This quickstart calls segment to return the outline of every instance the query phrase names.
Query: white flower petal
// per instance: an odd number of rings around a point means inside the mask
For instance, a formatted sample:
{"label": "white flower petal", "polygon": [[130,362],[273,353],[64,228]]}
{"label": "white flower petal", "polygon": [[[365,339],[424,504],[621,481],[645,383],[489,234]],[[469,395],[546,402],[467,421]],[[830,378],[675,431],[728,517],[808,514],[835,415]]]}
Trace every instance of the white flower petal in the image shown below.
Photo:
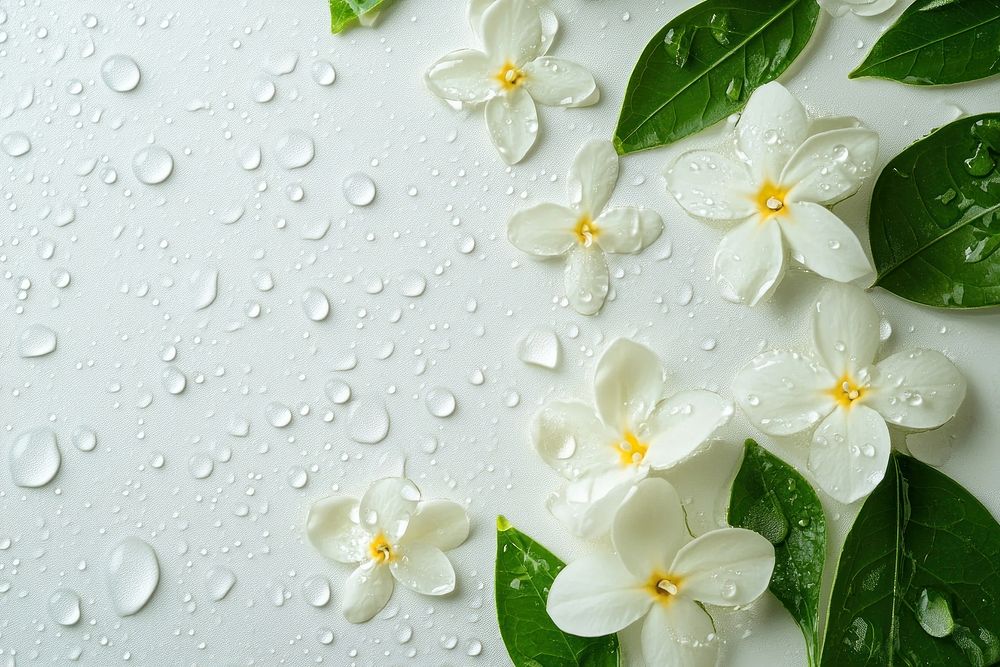
{"label": "white flower petal", "polygon": [[727,221],[742,220],[754,214],[757,210],[754,200],[757,190],[751,181],[750,173],[746,165],[724,157],[714,152],[698,150],[683,154],[664,174],[668,191],[689,214],[700,219]]}
{"label": "white flower petal", "polygon": [[625,338],[621,338],[614,341],[603,354],[596,366],[594,377],[594,392],[598,412],[604,423],[621,434],[627,431],[636,431],[645,422],[661,399],[664,391],[664,376],[662,364],[657,354],[647,347]]}
{"label": "white flower petal", "polygon": [[654,572],[664,572],[669,567],[677,553],[689,538],[680,498],[672,485],[664,479],[649,478],[641,481],[631,489],[621,504],[614,518],[612,529],[612,539],[616,552],[628,571],[639,581],[647,581]]}
{"label": "white flower petal", "polygon": [[[535,141],[538,133],[538,120],[535,105],[531,98],[523,88],[517,88],[509,92],[493,97],[486,103],[485,114],[487,128],[492,141],[503,159],[509,164],[515,164],[522,160]],[[498,4],[510,0],[497,0]]]}
{"label": "white flower petal", "polygon": [[491,98],[498,92],[499,84],[495,77],[494,66],[486,54],[472,49],[464,49],[449,53],[429,68],[425,74],[426,85],[436,95],[447,100],[473,104],[483,102]]}
{"label": "white flower petal", "polygon": [[572,480],[595,468],[602,470],[618,465],[619,456],[612,445],[622,436],[609,430],[598,417],[593,407],[574,401],[554,401],[545,405],[534,418],[532,438],[537,452],[546,463],[565,477]]}
{"label": "white flower petal", "polygon": [[456,579],[454,570],[447,556],[437,547],[421,542],[416,542],[398,546],[389,567],[393,577],[401,584],[421,594],[439,596],[452,592],[455,587]]}
{"label": "white flower petal", "polygon": [[476,37],[481,40],[481,25],[483,14],[496,0],[470,0],[467,10],[467,16],[470,24]]}
{"label": "white flower petal", "polygon": [[862,289],[851,285],[831,283],[825,287],[816,303],[813,318],[813,333],[815,348],[823,362],[837,380],[847,375],[857,382],[859,371],[871,365],[880,346],[880,317],[871,300]]}
{"label": "white flower petal", "polygon": [[600,636],[621,630],[646,614],[653,602],[653,597],[643,590],[644,581],[639,581],[631,575],[618,558],[612,555],[599,555],[586,557],[571,563],[556,576],[548,595],[546,608],[554,623],[565,632],[579,636],[591,637]]}
{"label": "white flower petal", "polygon": [[654,604],[644,621],[641,631],[642,658],[647,665],[659,667],[716,667],[719,657],[719,643],[715,637],[715,628],[711,618],[706,611],[695,602],[682,598],[675,598],[664,604]]}
{"label": "white flower petal", "polygon": [[872,267],[857,236],[839,217],[819,204],[804,202],[786,204],[784,213],[775,217],[791,250],[793,258],[821,276],[840,282],[849,282],[872,272]]}
{"label": "white flower petal", "polygon": [[576,63],[558,58],[542,56],[526,64],[523,69],[526,76],[524,85],[534,100],[541,105],[575,107],[595,104],[599,99],[598,87],[592,75],[587,69]]}
{"label": "white flower petal", "polygon": [[569,208],[551,203],[543,203],[516,212],[508,222],[508,239],[513,245],[524,252],[537,256],[550,257],[564,254],[577,243],[575,230],[579,216]]}
{"label": "white flower petal", "polygon": [[570,250],[565,267],[564,282],[567,299],[576,312],[585,315],[595,315],[603,306],[609,291],[609,273],[603,250],[595,244],[590,247],[578,246]]}
{"label": "white flower petal", "polygon": [[306,528],[307,536],[315,548],[325,557],[343,563],[358,563],[365,559],[370,538],[369,534],[358,525],[358,500],[341,496],[332,496],[320,500],[314,503],[309,510]]}
{"label": "white flower petal", "polygon": [[837,380],[830,372],[808,357],[793,352],[773,351],[759,355],[737,374],[733,384],[733,393],[740,406],[757,428],[771,435],[784,436],[803,431],[813,426],[837,405],[830,391]]}
{"label": "white flower petal", "polygon": [[360,525],[374,534],[381,532],[393,543],[405,533],[412,516],[416,511],[420,495],[416,486],[409,479],[394,477],[375,481],[361,499],[359,510]]}
{"label": "white flower petal", "polygon": [[757,184],[777,183],[785,165],[796,150],[806,140],[809,123],[807,115],[801,103],[779,82],[771,82],[760,87],[753,92],[736,126],[737,147],[742,157],[751,165]]}
{"label": "white flower petal", "polygon": [[763,220],[755,214],[751,219],[741,223],[723,237],[714,260],[716,280],[723,298],[729,301],[753,306],[770,295],[783,277],[786,261],[780,226],[773,219]]}
{"label": "white flower petal", "polygon": [[390,598],[393,590],[393,578],[387,568],[374,561],[368,561],[357,568],[348,578],[345,583],[343,593],[343,612],[346,619],[352,623],[363,623],[369,620],[383,608]]}
{"label": "white flower petal", "polygon": [[919,430],[936,428],[953,418],[965,398],[967,387],[966,380],[956,366],[941,353],[933,350],[916,349],[890,356],[877,364],[872,377],[870,394],[866,395],[865,403],[877,411],[889,422],[910,429]]}
{"label": "white flower petal", "polygon": [[808,133],[810,136],[819,134],[830,131],[862,127],[863,123],[855,117],[847,116],[826,116],[812,119],[809,126]]}
{"label": "white flower petal", "polygon": [[647,427],[649,434],[649,447],[643,462],[655,469],[666,469],[678,464],[696,453],[711,438],[715,431],[727,422],[733,412],[732,406],[718,395],[712,392],[701,390],[680,392],[662,402],[649,420]]}
{"label": "white flower petal", "polygon": [[534,59],[540,54],[542,47],[542,28],[539,12],[535,4],[524,0],[498,0],[485,9],[480,25],[484,49],[494,60],[502,64],[507,61],[519,67]]}
{"label": "white flower petal", "polygon": [[891,450],[890,436],[884,419],[874,410],[864,405],[853,404],[849,409],[838,408],[824,420],[813,436],[808,459],[808,467],[820,487],[833,498],[845,504],[851,503],[870,494],[884,477]]}
{"label": "white flower petal", "polygon": [[604,251],[612,253],[639,253],[655,241],[663,231],[663,223],[659,214],[649,209],[639,207],[628,206],[607,209],[595,222],[598,233],[595,237],[595,241]]}
{"label": "white flower petal", "polygon": [[610,141],[602,140],[590,140],[581,147],[575,157],[567,178],[567,191],[571,207],[578,212],[596,218],[604,209],[613,192],[619,177],[619,157]]}
{"label": "white flower petal", "polygon": [[874,16],[883,13],[895,5],[896,0],[818,0],[819,5],[835,17],[839,17],[844,15],[849,11],[859,16]]}
{"label": "white flower petal", "polygon": [[774,547],[768,540],[756,532],[739,528],[722,528],[702,535],[683,547],[672,564],[670,571],[679,577],[678,587],[681,595],[704,603],[722,606],[739,606],[751,603],[767,590],[775,564]]}
{"label": "white flower petal", "polygon": [[[542,31],[542,45],[540,53],[544,54],[550,47],[558,30],[559,24],[557,14],[543,1],[528,0],[538,8]],[[488,7],[497,0],[470,0],[468,11],[469,22],[477,39],[482,40],[481,31],[482,17]]]}
{"label": "white flower petal", "polygon": [[469,518],[464,508],[457,503],[445,500],[430,500],[419,503],[417,511],[413,516],[401,541],[402,544],[407,545],[417,542],[429,544],[441,550],[450,550],[460,545],[467,539],[470,528]]}
{"label": "white flower petal", "polygon": [[634,484],[646,475],[648,469],[638,466],[616,466],[600,472],[594,471],[566,484],[559,492],[550,498],[547,504],[549,511],[566,526],[571,533],[585,539],[596,539],[608,533],[611,529],[613,519],[622,501]]}
{"label": "white flower petal", "polygon": [[785,199],[791,202],[814,202],[825,205],[831,205],[855,194],[861,186],[863,180],[871,175],[878,154],[879,140],[878,134],[870,129],[861,127],[835,130],[811,136],[801,145],[784,168],[780,181],[785,186],[792,186]]}

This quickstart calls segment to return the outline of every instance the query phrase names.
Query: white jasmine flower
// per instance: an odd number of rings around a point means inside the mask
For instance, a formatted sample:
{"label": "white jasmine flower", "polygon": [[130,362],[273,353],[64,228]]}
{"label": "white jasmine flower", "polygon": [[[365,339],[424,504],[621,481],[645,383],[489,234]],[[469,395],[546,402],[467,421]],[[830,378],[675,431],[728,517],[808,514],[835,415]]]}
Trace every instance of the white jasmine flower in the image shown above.
{"label": "white jasmine flower", "polygon": [[873,270],[857,237],[828,207],[856,193],[873,168],[878,148],[878,134],[851,121],[817,123],[815,129],[823,129],[810,136],[810,125],[804,107],[782,86],[774,81],[754,91],[735,129],[737,161],[709,151],[686,152],[665,174],[668,190],[689,214],[704,219],[738,224],[721,241],[714,263],[717,283],[726,300],[754,305],[774,291],[785,271],[787,243],[794,259],[825,278],[848,283]]}
{"label": "white jasmine flower", "polygon": [[484,9],[481,2],[470,7],[470,16],[475,24],[475,16],[482,10],[478,33],[484,50],[462,49],[446,55],[427,71],[425,79],[430,90],[440,97],[453,103],[470,104],[485,103],[485,117],[491,139],[507,164],[519,163],[534,143],[538,132],[538,120],[535,104],[572,107],[594,104],[599,96],[593,76],[581,66],[566,60],[543,55],[556,29],[549,23],[549,32],[544,31],[539,8],[533,0],[497,0]]}
{"label": "white jasmine flower", "polygon": [[322,555],[338,562],[359,564],[345,583],[343,612],[348,621],[358,624],[367,621],[383,608],[391,596],[395,581],[419,593],[438,596],[449,593],[455,588],[455,575],[452,565],[443,552],[463,543],[469,534],[469,520],[462,506],[447,500],[421,501],[419,490],[410,480],[402,478],[386,478],[374,482],[360,500],[341,496],[332,496],[316,502],[310,509],[307,524],[307,533],[310,541]]}
{"label": "white jasmine flower", "polygon": [[546,202],[518,212],[508,221],[508,237],[511,243],[524,252],[540,257],[566,256],[564,279],[567,299],[576,311],[585,315],[594,315],[602,308],[609,290],[609,275],[605,253],[638,253],[655,241],[663,231],[663,222],[657,212],[633,206],[605,209],[617,182],[619,173],[619,158],[611,143],[603,140],[593,140],[584,145],[577,154],[567,177],[569,207]]}
{"label": "white jasmine flower", "polygon": [[589,539],[608,532],[615,511],[633,484],[647,476],[650,470],[668,469],[694,455],[733,412],[731,405],[712,392],[700,390],[682,392],[664,399],[664,374],[659,358],[649,348],[626,339],[619,339],[610,345],[597,364],[594,377],[595,408],[579,401],[557,400],[549,403],[536,415],[533,425],[533,442],[540,456],[553,468],[568,480],[562,490],[550,501],[549,508],[576,535]]}
{"label": "white jasmine flower", "polygon": [[738,402],[756,426],[769,435],[784,436],[804,431],[819,424],[812,438],[807,466],[823,489],[839,502],[850,503],[868,495],[884,477],[891,449],[887,422],[913,431],[937,428],[954,417],[966,394],[966,381],[957,369],[941,352],[919,349],[898,353],[875,364],[875,357],[880,345],[880,318],[868,296],[858,287],[832,284],[823,291],[812,315],[815,356],[775,350],[758,356],[736,376],[733,389]]}
{"label": "white jasmine flower", "polygon": [[547,599],[547,612],[561,630],[580,636],[600,636],[619,631],[642,618],[641,639],[642,653],[647,665],[682,667],[715,667],[719,649],[713,621],[702,604],[730,607],[749,605],[767,590],[775,562],[774,548],[764,537],[752,531],[735,528],[717,529],[690,541],[680,500],[674,488],[663,479],[648,479],[633,487],[615,516],[611,535],[616,555],[594,555],[571,563],[555,578]]}
{"label": "white jasmine flower", "polygon": [[874,16],[886,12],[896,4],[896,0],[818,0],[819,5],[832,15],[836,17],[842,16],[849,12],[865,17]]}

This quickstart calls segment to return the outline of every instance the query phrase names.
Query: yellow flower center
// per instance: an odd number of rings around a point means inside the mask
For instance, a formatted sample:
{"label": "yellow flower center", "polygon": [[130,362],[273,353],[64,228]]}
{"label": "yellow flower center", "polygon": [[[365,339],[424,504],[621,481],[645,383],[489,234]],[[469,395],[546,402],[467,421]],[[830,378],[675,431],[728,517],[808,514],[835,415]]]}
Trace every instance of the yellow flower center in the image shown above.
{"label": "yellow flower center", "polygon": [[369,546],[369,552],[372,559],[380,563],[385,563],[390,562],[395,558],[391,545],[383,533],[379,533],[372,540]]}
{"label": "yellow flower center", "polygon": [[679,576],[658,572],[654,572],[647,582],[644,588],[656,601],[662,604],[667,604],[671,602],[678,593],[680,589],[682,581]]}
{"label": "yellow flower center", "polygon": [[526,77],[525,73],[510,61],[507,61],[500,70],[496,76],[496,78],[500,83],[504,90],[509,92],[517,88],[523,84]]}
{"label": "yellow flower center", "polygon": [[649,448],[648,444],[641,442],[633,432],[626,430],[621,439],[613,445],[619,456],[619,462],[623,466],[637,465],[642,462]]}
{"label": "yellow flower center", "polygon": [[765,220],[777,215],[783,215],[786,211],[786,204],[785,200],[788,193],[788,189],[776,185],[770,182],[765,182],[754,199],[759,213]]}
{"label": "yellow flower center", "polygon": [[846,373],[828,392],[841,407],[848,409],[855,403],[863,399],[868,390],[867,386],[859,384]]}
{"label": "yellow flower center", "polygon": [[580,217],[574,230],[575,235],[579,244],[585,247],[590,247],[601,232],[601,231],[592,220],[589,215],[584,214]]}

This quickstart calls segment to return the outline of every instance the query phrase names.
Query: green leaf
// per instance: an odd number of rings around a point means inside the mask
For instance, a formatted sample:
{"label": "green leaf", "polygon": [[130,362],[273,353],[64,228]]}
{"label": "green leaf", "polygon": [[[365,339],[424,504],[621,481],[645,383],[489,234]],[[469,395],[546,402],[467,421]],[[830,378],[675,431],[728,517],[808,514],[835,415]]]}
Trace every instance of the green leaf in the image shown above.
{"label": "green leaf", "polygon": [[594,638],[585,638],[567,634],[556,627],[546,611],[546,600],[554,578],[565,564],[532,539],[515,528],[502,516],[497,519],[497,551],[495,573],[496,604],[500,631],[510,657],[516,667],[618,667],[620,660],[619,643],[616,634]]}
{"label": "green leaf", "polygon": [[1000,657],[1000,526],[985,507],[956,482],[923,463],[897,453],[891,458],[886,476],[864,504],[846,540],[833,590],[822,660],[823,667],[888,666],[993,665]]}
{"label": "green leaf", "polygon": [[331,22],[331,29],[333,33],[340,33],[351,24],[359,19],[362,15],[372,11],[385,2],[387,0],[330,0]]}
{"label": "green leaf", "polygon": [[728,517],[729,525],[753,530],[771,541],[775,548],[775,567],[769,588],[795,619],[805,638],[809,666],[819,664],[819,610],[827,537],[826,521],[819,498],[807,481],[793,468],[752,441],[747,439],[743,461],[732,487]]}
{"label": "green leaf", "polygon": [[951,84],[979,79],[1000,73],[997,54],[1000,49],[1000,0],[916,0],[876,43],[864,62],[850,74],[850,78],[875,77],[894,80],[913,85],[928,85]]}
{"label": "green leaf", "polygon": [[975,308],[1000,304],[1000,170],[997,163],[1000,158],[1000,114],[986,114],[956,121],[917,142],[891,161],[876,182],[871,207],[869,229],[872,252],[878,274],[876,284],[908,300],[936,307]]}
{"label": "green leaf", "polygon": [[816,0],[756,0],[739,4],[730,0],[708,0],[679,15],[665,26],[649,43],[637,62],[628,85],[614,139],[615,148],[622,155],[672,143],[707,127],[742,109],[753,90],[777,78],[805,48],[815,28],[820,11]]}

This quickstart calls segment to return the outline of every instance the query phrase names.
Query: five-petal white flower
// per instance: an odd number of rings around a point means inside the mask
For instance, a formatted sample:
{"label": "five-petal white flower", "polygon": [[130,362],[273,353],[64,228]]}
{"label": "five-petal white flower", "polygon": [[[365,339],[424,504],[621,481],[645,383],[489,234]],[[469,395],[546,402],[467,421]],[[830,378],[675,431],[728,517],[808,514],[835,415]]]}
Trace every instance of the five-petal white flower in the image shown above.
{"label": "five-petal white flower", "polygon": [[650,470],[668,469],[694,455],[732,414],[732,406],[715,393],[703,390],[685,391],[663,399],[664,377],[661,361],[651,349],[627,339],[619,339],[610,345],[597,364],[594,379],[595,408],[576,400],[556,400],[549,403],[536,415],[533,425],[533,441],[539,456],[569,481],[549,502],[549,510],[577,536],[592,538],[605,534],[610,528],[615,511],[633,484],[647,476]]}
{"label": "five-petal white flower", "polygon": [[393,579],[419,593],[438,596],[449,593],[455,588],[455,575],[452,565],[443,552],[463,543],[469,534],[469,519],[461,505],[445,500],[421,501],[419,490],[410,480],[403,478],[386,478],[374,482],[360,500],[341,496],[332,496],[316,502],[310,509],[307,522],[307,534],[312,543],[323,556],[339,562],[360,564],[345,582],[343,612],[348,621],[358,624],[367,621],[385,606],[393,592]]}
{"label": "five-petal white flower", "polygon": [[887,11],[896,4],[896,0],[818,0],[819,5],[832,15],[836,17],[842,16],[849,12],[855,13],[855,15],[867,17],[881,14]]}
{"label": "five-petal white flower", "polygon": [[545,258],[566,256],[564,280],[567,299],[576,311],[585,315],[594,315],[602,308],[609,290],[609,273],[605,253],[638,253],[654,242],[662,233],[663,221],[655,211],[633,206],[604,209],[613,192],[619,176],[619,158],[611,143],[603,140],[591,140],[578,151],[567,177],[567,187],[570,203],[569,207],[546,202],[514,213],[508,223],[508,238],[513,245],[526,253]]}
{"label": "five-petal white flower", "polygon": [[807,430],[820,423],[813,436],[807,465],[822,488],[839,502],[850,503],[868,495],[884,477],[892,445],[886,422],[912,430],[925,430],[939,427],[953,417],[966,396],[966,382],[956,367],[941,352],[919,349],[898,353],[874,364],[880,341],[880,318],[870,299],[860,288],[834,283],[823,290],[812,317],[816,356],[780,351],[762,353],[737,375],[733,389],[737,401],[756,426],[769,435],[784,436]]}
{"label": "five-petal white flower", "polygon": [[702,150],[685,153],[665,173],[667,188],[687,213],[698,218],[739,224],[724,236],[714,260],[716,280],[725,299],[754,305],[775,290],[785,271],[787,242],[794,259],[824,277],[846,283],[871,272],[871,265],[856,235],[827,207],[856,193],[873,168],[878,148],[878,135],[853,119],[817,121],[811,129],[804,107],[780,84],[774,81],[755,90],[736,126],[736,160]]}
{"label": "five-petal white flower", "polygon": [[719,648],[712,619],[701,604],[732,607],[750,604],[766,591],[776,562],[772,544],[755,532],[737,528],[716,529],[689,542],[683,507],[673,486],[661,479],[647,479],[632,488],[614,518],[612,539],[617,555],[593,555],[571,563],[556,576],[548,596],[547,611],[557,626],[566,632],[581,636],[599,636],[616,632],[645,617],[641,630],[642,655],[648,665],[683,667],[715,667]]}
{"label": "five-petal white flower", "polygon": [[483,2],[475,2],[470,7],[470,18],[475,24],[475,17],[482,11],[478,33],[483,45],[483,51],[467,49],[452,52],[430,67],[425,76],[428,87],[438,96],[453,103],[470,104],[485,103],[485,118],[490,137],[503,159],[510,165],[519,162],[535,142],[539,130],[535,102],[545,105],[573,107],[593,104],[598,101],[599,93],[592,74],[576,63],[544,55],[556,28],[549,22],[544,30],[539,9],[534,0],[496,0],[483,10]]}

